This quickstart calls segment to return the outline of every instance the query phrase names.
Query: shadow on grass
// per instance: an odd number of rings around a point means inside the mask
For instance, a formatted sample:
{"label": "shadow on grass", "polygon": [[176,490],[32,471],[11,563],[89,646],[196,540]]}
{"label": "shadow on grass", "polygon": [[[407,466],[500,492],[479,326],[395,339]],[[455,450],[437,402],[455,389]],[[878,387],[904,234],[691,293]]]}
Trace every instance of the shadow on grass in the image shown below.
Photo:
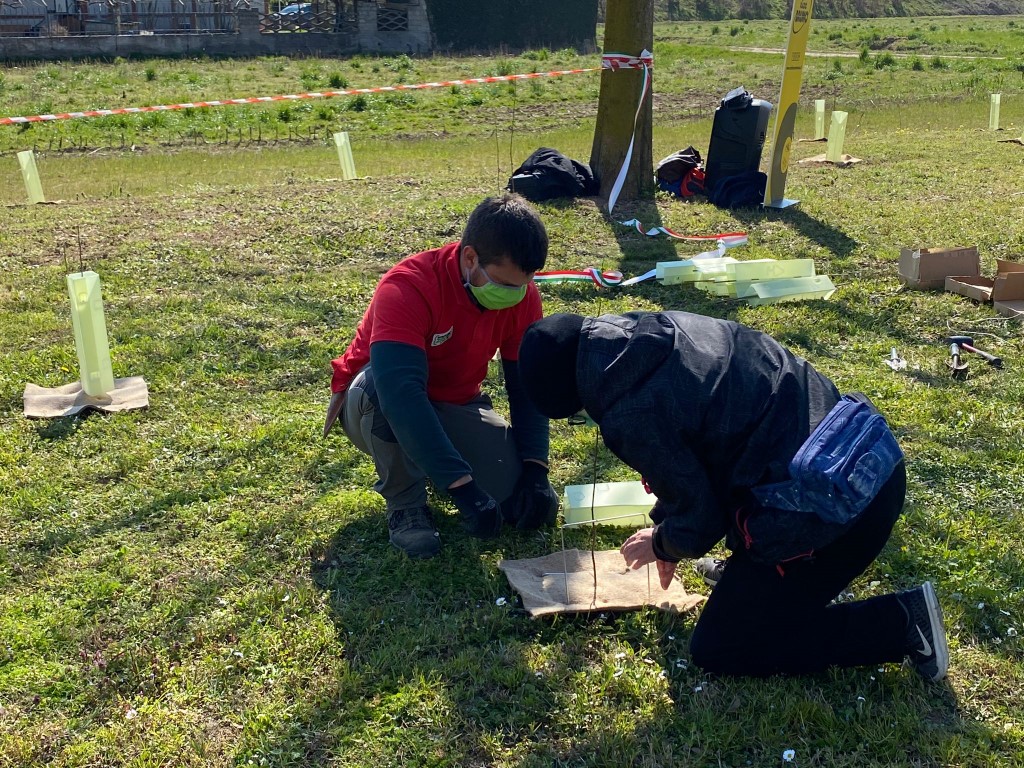
{"label": "shadow on grass", "polygon": [[[391,722],[350,723],[346,738],[366,741],[380,755],[400,755],[405,765],[429,764],[436,749],[442,745],[453,764],[491,764],[496,753],[519,748],[530,741],[544,754],[548,765],[560,765],[555,746],[543,743],[567,704],[568,691],[546,672],[546,662],[531,650],[557,647],[564,625],[607,625],[608,617],[530,621],[517,605],[503,574],[487,564],[499,557],[531,557],[558,546],[551,535],[506,533],[494,541],[477,541],[459,532],[454,515],[435,514],[444,545],[440,554],[431,560],[411,560],[389,545],[383,514],[372,514],[339,529],[321,552],[314,553],[310,571],[314,582],[326,591],[339,640],[352,674],[361,680],[359,695],[383,711],[399,710]],[[587,662],[582,658],[566,658],[560,652],[558,662],[582,671]],[[319,722],[331,714],[312,710],[307,717]],[[411,709],[400,704],[415,701],[422,705]]]}
{"label": "shadow on grass", "polygon": [[842,230],[824,221],[814,218],[798,207],[779,209],[759,207],[736,209],[731,213],[747,227],[767,221],[779,222],[791,228],[804,237],[829,251],[837,258],[847,258],[855,251],[859,244]]}
{"label": "shadow on grass", "polygon": [[51,441],[63,440],[74,435],[82,424],[83,420],[91,415],[100,415],[97,411],[87,410],[78,415],[42,420],[35,425],[36,432],[40,439]]}
{"label": "shadow on grass", "polygon": [[[528,558],[560,546],[551,538],[506,533],[492,543],[463,537],[453,516],[438,516],[444,546],[438,558],[413,562],[388,545],[383,514],[370,514],[339,529],[311,558],[311,577],[327,595],[340,653],[348,663],[338,700],[310,707],[278,734],[283,742],[303,739],[302,733],[334,731],[336,739],[367,745],[366,763],[399,759],[406,765],[435,764],[440,749],[451,764],[492,764],[498,755],[508,754],[508,764],[528,766],[709,764],[764,764],[765,754],[780,754],[784,747],[821,742],[823,760],[863,751],[864,733],[876,729],[899,737],[871,742],[871,759],[898,761],[912,743],[923,763],[934,763],[961,737],[982,744],[1001,736],[962,713],[950,685],[933,686],[918,680],[912,671],[891,669],[876,683],[873,669],[836,670],[813,676],[759,680],[708,677],[688,662],[688,643],[695,618],[649,611],[529,619],[510,592],[504,576],[490,564],[499,556]],[[628,728],[613,713],[630,713]],[[616,532],[602,531],[603,543]],[[323,744],[328,753],[342,745]],[[648,698],[659,689],[667,695]]]}
{"label": "shadow on grass", "polygon": [[632,201],[617,206],[615,213],[606,220],[618,244],[621,256],[618,268],[626,278],[640,275],[654,268],[657,262],[677,261],[680,257],[676,249],[676,241],[665,235],[649,237],[631,226],[625,226],[621,223],[633,219],[638,220],[645,231],[662,226],[663,222],[655,199]]}

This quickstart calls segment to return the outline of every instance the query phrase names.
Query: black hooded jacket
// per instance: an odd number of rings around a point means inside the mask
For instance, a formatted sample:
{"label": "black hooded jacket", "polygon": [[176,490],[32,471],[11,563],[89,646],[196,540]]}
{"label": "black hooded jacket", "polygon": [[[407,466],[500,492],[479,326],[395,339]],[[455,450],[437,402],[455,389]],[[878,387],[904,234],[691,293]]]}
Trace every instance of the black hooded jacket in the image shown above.
{"label": "black hooded jacket", "polygon": [[728,531],[736,508],[755,484],[786,480],[788,463],[816,425],[841,398],[834,384],[801,358],[795,356],[768,335],[733,322],[682,312],[636,312],[585,319],[577,359],[577,385],[585,410],[600,424],[603,441],[616,456],[642,474],[658,500],[650,515],[656,524],[654,546],[658,558],[671,561],[704,556]]}

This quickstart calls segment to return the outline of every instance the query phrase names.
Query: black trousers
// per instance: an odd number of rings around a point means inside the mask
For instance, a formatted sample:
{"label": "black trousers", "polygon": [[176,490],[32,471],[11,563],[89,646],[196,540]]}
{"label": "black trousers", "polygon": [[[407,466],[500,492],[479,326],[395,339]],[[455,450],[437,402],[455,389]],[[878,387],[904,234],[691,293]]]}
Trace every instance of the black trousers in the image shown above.
{"label": "black trousers", "polygon": [[818,552],[812,560],[789,563],[781,574],[775,567],[754,562],[742,551],[734,552],[728,560],[723,575],[704,607],[690,643],[693,661],[708,672],[726,675],[758,676],[814,673],[832,666],[849,667],[901,661],[906,654],[906,615],[895,594],[888,594],[861,601],[830,604],[835,597],[875,559],[887,541],[904,505],[906,489],[905,465],[901,463],[856,524],[838,540]]}

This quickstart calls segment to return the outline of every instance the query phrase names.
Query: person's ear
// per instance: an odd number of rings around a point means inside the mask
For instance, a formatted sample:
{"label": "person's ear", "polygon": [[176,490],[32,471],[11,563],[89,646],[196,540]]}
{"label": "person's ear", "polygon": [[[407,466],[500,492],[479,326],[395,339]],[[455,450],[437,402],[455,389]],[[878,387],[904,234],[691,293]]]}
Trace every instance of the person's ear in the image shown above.
{"label": "person's ear", "polygon": [[469,245],[462,247],[460,255],[460,265],[464,271],[474,272],[479,262],[479,256],[474,247]]}

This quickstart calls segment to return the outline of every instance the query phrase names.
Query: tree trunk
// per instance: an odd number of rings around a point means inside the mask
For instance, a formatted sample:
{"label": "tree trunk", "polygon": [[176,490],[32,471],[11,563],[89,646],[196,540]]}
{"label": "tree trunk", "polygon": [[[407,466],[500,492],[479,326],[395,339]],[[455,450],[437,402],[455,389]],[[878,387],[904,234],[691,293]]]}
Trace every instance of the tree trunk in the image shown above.
{"label": "tree trunk", "polygon": [[[600,195],[607,200],[627,152],[634,128],[634,119],[643,84],[643,69],[604,69],[601,74],[599,101],[590,165],[600,180]],[[639,56],[644,49],[653,51],[654,0],[608,0],[603,52]],[[642,105],[637,123],[631,163],[618,201],[634,200],[653,195],[652,122],[652,94],[648,93]]]}

